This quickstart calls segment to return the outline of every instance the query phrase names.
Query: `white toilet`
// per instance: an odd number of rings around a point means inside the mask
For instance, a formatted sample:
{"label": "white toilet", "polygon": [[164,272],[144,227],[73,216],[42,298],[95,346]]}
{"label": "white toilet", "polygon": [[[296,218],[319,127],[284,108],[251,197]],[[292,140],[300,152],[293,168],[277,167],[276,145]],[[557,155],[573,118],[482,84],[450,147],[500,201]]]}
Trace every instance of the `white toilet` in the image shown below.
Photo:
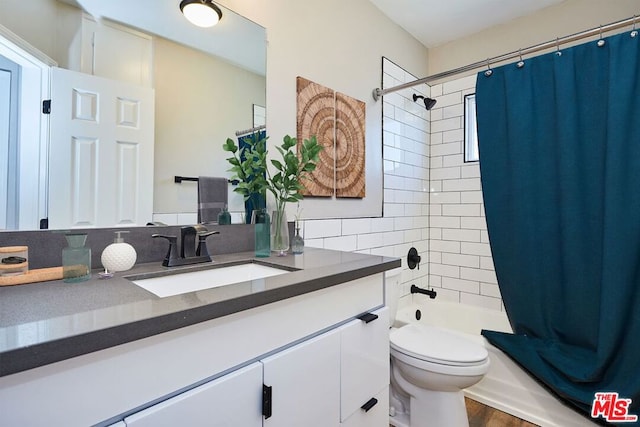
{"label": "white toilet", "polygon": [[[479,382],[488,371],[490,363],[487,350],[481,345],[445,329],[417,323],[390,329],[391,377],[390,402],[390,424],[397,427],[469,427],[462,390]],[[386,289],[386,298],[390,311],[390,322],[392,327],[395,318],[398,296],[398,280],[388,277]]]}

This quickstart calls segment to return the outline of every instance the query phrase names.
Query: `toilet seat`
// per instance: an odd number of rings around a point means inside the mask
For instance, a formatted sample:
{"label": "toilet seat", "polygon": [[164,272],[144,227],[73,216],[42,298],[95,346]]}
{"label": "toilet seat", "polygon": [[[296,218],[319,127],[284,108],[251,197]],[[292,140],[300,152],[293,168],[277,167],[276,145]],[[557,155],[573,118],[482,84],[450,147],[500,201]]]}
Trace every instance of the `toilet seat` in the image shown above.
{"label": "toilet seat", "polygon": [[451,366],[471,367],[485,364],[489,356],[487,350],[482,346],[458,336],[446,330],[432,326],[417,324],[408,324],[398,329],[392,330],[390,334],[390,345],[392,350],[405,356],[403,360],[408,357],[435,364]]}

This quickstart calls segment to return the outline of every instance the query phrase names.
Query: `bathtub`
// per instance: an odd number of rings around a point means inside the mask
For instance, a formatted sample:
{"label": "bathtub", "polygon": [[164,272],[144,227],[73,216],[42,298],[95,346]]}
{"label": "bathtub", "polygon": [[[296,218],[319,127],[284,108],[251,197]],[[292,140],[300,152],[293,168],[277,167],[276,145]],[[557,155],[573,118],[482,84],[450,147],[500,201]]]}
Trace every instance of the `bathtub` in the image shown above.
{"label": "bathtub", "polygon": [[[417,321],[449,329],[470,339],[483,344],[487,348],[491,362],[490,370],[480,382],[464,391],[466,396],[472,399],[543,427],[581,427],[597,425],[565,405],[540,385],[499,349],[491,345],[480,333],[482,329],[512,332],[505,313],[462,304],[419,298],[420,304],[402,305],[398,310],[394,327]],[[420,320],[416,320],[416,310],[420,310],[421,316]]]}

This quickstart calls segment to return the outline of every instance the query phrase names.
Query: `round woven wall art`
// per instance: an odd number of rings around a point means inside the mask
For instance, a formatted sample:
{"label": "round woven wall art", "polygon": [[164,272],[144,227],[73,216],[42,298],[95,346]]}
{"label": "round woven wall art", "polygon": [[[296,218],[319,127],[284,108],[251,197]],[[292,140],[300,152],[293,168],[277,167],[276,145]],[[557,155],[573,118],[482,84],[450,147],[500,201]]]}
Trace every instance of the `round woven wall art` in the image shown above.
{"label": "round woven wall art", "polygon": [[336,144],[335,148],[336,168],[336,197],[364,198],[365,194],[365,113],[366,107],[365,103],[337,92],[336,97]]}
{"label": "round woven wall art", "polygon": [[303,182],[304,188],[302,194],[306,196],[333,196],[335,176],[334,144],[335,130],[335,94],[333,90],[298,76],[297,81],[297,133],[298,145],[315,134],[320,145],[324,148],[320,153],[316,169]]}

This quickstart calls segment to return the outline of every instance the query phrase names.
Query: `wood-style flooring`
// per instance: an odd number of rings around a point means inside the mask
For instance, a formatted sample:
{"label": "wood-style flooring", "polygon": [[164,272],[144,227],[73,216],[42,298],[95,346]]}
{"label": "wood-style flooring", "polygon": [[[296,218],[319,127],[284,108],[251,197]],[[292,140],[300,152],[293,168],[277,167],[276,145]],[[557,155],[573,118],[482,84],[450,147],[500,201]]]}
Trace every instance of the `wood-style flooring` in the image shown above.
{"label": "wood-style flooring", "polygon": [[470,399],[465,398],[465,400],[470,427],[538,427],[538,426],[529,422],[520,419],[509,414],[503,412]]}

